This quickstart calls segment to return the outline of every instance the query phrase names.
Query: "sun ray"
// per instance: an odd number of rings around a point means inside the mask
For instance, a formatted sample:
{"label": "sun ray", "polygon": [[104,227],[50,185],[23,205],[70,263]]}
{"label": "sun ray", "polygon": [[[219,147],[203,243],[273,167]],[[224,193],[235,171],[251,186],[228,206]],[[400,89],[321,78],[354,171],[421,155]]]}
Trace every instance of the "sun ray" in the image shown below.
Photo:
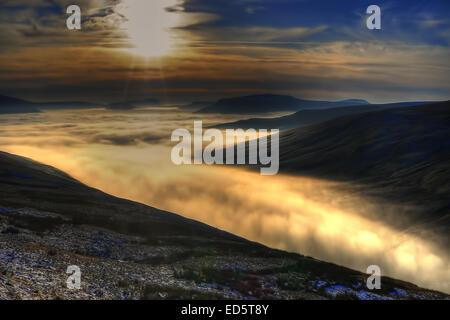
{"label": "sun ray", "polygon": [[125,17],[126,19],[121,27],[128,33],[132,47],[128,50],[132,53],[148,57],[162,56],[168,54],[173,48],[175,44],[175,38],[170,30],[177,26],[180,20],[180,15],[166,9],[174,6],[179,2],[176,0],[126,0],[117,7],[117,11]]}

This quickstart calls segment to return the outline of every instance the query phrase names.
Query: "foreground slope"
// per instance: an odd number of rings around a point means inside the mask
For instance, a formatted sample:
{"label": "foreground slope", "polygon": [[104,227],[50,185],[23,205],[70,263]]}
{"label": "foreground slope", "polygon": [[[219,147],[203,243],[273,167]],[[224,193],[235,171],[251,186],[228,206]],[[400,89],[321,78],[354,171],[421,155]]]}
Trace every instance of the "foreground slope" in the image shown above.
{"label": "foreground slope", "polygon": [[[440,293],[423,289],[408,283],[388,278],[382,278],[382,290],[369,291],[365,286],[367,275],[352,270],[299,255],[271,249],[189,219],[140,204],[108,195],[84,185],[59,170],[24,158],[0,152],[0,299],[193,299],[257,298],[278,299],[441,299],[449,297]],[[66,270],[69,265],[79,266],[82,273],[82,290],[67,290],[66,285]]]}

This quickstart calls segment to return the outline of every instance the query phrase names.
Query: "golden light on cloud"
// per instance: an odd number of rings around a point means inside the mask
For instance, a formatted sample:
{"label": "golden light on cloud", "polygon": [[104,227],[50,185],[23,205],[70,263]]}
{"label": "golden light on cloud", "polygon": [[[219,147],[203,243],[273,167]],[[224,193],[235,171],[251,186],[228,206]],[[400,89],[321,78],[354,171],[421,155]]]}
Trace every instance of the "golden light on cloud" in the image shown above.
{"label": "golden light on cloud", "polygon": [[[373,211],[380,208],[365,204],[363,199],[351,199],[350,204],[343,207],[338,203],[333,203],[334,199],[346,196],[338,192],[338,183],[302,177],[278,176],[268,181],[256,172],[247,172],[240,169],[199,167],[171,169],[163,167],[163,160],[159,165],[148,167],[148,161],[158,161],[153,154],[165,154],[164,149],[128,149],[127,155],[117,156],[117,147],[88,148],[82,151],[68,148],[41,149],[33,147],[10,146],[2,149],[29,156],[60,168],[84,182],[114,195],[142,202],[198,220],[255,241],[280,249],[297,252],[364,271],[367,266],[375,263],[382,268],[383,274],[414,282],[422,286],[449,292],[449,284],[441,281],[450,275],[449,257],[430,242],[415,235],[396,230],[378,221],[360,215],[357,209]],[[401,209],[395,206],[389,209],[395,212]]]}
{"label": "golden light on cloud", "polygon": [[177,26],[180,20],[180,15],[176,12],[171,12],[167,11],[167,7],[172,7],[177,4],[178,0],[126,0],[117,7],[117,11],[124,16],[127,20],[123,23],[122,27],[129,35],[132,47],[130,50],[132,53],[148,57],[162,56],[170,52],[173,48],[175,44],[175,40],[170,30]]}

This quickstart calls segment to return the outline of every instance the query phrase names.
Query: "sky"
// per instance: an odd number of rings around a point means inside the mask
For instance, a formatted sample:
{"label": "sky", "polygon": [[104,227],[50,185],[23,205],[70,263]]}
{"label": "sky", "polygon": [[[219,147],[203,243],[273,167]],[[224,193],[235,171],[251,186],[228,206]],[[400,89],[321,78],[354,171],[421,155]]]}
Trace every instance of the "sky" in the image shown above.
{"label": "sky", "polygon": [[[426,100],[446,100],[450,98],[450,68],[449,51],[450,35],[449,0],[414,1],[374,0],[369,1],[287,0],[0,0],[0,93],[37,101],[81,100],[106,103],[132,99],[155,97],[165,102],[187,102],[250,94],[267,93],[288,94],[302,98],[335,100],[351,98],[360,98],[375,102]],[[82,30],[67,30],[66,25],[66,8],[72,4],[79,5],[82,13]],[[366,28],[367,6],[377,4],[381,9],[381,30],[370,30]]]}

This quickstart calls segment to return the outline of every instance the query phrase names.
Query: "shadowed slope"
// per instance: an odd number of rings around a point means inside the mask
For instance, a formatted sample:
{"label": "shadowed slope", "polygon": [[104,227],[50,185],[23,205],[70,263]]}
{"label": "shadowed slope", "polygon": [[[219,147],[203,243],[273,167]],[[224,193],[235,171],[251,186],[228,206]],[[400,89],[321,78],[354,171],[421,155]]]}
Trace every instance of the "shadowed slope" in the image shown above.
{"label": "shadowed slope", "polygon": [[31,207],[38,210],[60,213],[77,224],[86,224],[109,228],[114,231],[143,236],[153,239],[164,238],[174,235],[178,237],[193,237],[205,241],[231,241],[237,244],[251,244],[242,239],[195,221],[134,202],[114,197],[86,186],[60,171],[54,168],[20,157],[6,153],[0,152],[0,205],[7,207]]}
{"label": "shadowed slope", "polygon": [[450,189],[450,101],[440,103],[406,108],[398,108],[343,117],[317,125],[282,132],[280,139],[280,172],[313,176],[327,179],[347,181],[362,186],[360,192],[398,203],[411,204],[423,207],[423,214],[413,218],[422,223],[431,223],[440,228],[442,233],[448,235],[450,223],[450,202],[449,197]]}
{"label": "shadowed slope", "polygon": [[354,114],[359,114],[367,112],[379,111],[391,108],[403,106],[410,106],[424,104],[426,102],[409,102],[407,103],[398,103],[378,105],[363,105],[340,107],[326,109],[312,110],[301,110],[291,115],[275,118],[255,118],[217,125],[213,127],[222,129],[231,128],[229,129],[237,128],[246,129],[250,128],[257,129],[278,129],[282,130],[298,128],[303,126],[316,124],[343,116]]}
{"label": "shadowed slope", "polygon": [[0,95],[0,114],[8,114],[31,113],[37,113],[41,111],[32,103],[24,100],[6,96]]}
{"label": "shadowed slope", "polygon": [[201,109],[197,113],[211,113],[234,114],[251,114],[290,111],[296,111],[304,109],[316,109],[337,107],[344,106],[368,104],[366,100],[350,99],[336,102],[307,100],[299,99],[291,96],[268,94],[264,94],[260,95],[254,95],[231,98],[225,99],[221,99],[214,104]]}

